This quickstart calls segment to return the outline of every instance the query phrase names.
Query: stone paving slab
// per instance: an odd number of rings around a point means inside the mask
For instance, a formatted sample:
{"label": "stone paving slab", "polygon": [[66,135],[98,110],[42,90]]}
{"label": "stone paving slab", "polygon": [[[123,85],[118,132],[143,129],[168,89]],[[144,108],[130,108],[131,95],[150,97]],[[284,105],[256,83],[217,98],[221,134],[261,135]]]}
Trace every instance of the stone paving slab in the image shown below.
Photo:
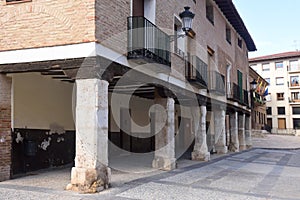
{"label": "stone paving slab", "polygon": [[[144,199],[199,199],[203,200],[210,199],[214,200],[223,199],[235,200],[246,199],[255,200],[259,199],[268,200],[300,200],[300,191],[298,186],[300,182],[300,150],[285,150],[289,148],[296,149],[300,146],[300,137],[270,135],[268,141],[256,143],[255,138],[253,142],[255,148],[250,150],[239,153],[234,153],[224,156],[216,155],[212,155],[213,160],[209,162],[198,162],[186,160],[179,162],[179,168],[171,172],[155,171],[148,173],[128,173],[113,171],[113,177],[112,188],[98,194],[91,194],[85,195],[74,192],[66,191],[63,189],[70,180],[70,168],[42,173],[33,174],[29,176],[3,182],[0,183],[0,199],[66,199],[76,200],[79,199],[111,199],[115,200]],[[137,162],[134,169],[138,169]],[[289,142],[293,140],[291,144]]]}
{"label": "stone paving slab", "polygon": [[275,148],[284,149],[288,148],[293,149],[300,149],[300,136],[296,136],[278,135],[267,134],[263,137],[253,137],[252,139],[253,147],[260,148]]}

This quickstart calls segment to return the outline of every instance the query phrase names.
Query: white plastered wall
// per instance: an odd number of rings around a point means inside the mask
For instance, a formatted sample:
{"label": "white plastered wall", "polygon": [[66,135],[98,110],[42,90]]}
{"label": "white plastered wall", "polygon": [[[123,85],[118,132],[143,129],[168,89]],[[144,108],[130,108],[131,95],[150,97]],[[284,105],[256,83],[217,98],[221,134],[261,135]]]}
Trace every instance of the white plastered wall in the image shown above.
{"label": "white plastered wall", "polygon": [[66,130],[75,130],[74,121],[72,111],[72,100],[73,84],[52,79],[50,76],[43,76],[38,73],[24,73],[20,74],[12,74],[13,86],[13,120],[14,128],[44,129],[50,129],[50,125],[58,126]]}

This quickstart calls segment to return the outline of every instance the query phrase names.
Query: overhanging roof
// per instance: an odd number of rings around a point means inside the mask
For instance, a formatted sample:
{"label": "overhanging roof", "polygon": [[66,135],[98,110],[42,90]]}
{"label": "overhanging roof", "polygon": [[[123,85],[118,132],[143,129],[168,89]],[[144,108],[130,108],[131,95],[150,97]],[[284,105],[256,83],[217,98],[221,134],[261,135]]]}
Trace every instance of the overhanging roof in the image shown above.
{"label": "overhanging roof", "polygon": [[247,49],[250,51],[255,51],[257,50],[254,42],[245,25],[239,14],[232,1],[233,0],[214,0],[225,16],[230,23],[245,41],[247,46]]}
{"label": "overhanging roof", "polygon": [[290,52],[286,52],[275,54],[263,56],[252,58],[249,59],[250,64],[251,62],[259,62],[273,60],[283,59],[298,58],[300,57],[300,52],[298,51],[294,51]]}

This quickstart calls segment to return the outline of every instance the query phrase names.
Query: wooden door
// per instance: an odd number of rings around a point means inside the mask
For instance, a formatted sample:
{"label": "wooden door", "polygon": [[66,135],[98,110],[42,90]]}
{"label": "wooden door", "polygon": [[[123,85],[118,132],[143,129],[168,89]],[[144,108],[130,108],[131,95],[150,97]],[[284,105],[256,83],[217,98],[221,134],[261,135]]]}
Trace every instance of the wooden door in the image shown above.
{"label": "wooden door", "polygon": [[284,118],[278,118],[278,129],[286,129],[286,119]]}

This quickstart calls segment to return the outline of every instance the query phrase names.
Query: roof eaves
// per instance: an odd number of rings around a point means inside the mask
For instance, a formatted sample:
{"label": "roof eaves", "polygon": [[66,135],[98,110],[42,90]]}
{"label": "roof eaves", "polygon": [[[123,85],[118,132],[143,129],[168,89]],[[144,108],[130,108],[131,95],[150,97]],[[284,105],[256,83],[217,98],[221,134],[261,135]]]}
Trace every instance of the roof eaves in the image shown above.
{"label": "roof eaves", "polygon": [[254,42],[244,23],[239,14],[232,1],[233,0],[214,0],[223,13],[227,19],[235,29],[241,36],[245,41],[247,46],[247,49],[250,51],[255,51],[257,50]]}

